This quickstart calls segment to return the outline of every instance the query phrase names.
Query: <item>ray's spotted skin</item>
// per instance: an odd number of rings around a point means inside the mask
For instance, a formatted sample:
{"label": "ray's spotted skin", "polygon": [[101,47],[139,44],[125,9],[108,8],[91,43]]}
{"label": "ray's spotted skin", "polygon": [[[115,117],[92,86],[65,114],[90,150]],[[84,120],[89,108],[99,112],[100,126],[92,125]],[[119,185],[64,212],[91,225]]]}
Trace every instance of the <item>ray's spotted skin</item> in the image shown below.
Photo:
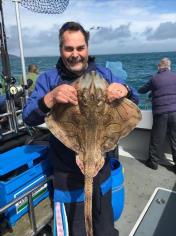
{"label": "ray's spotted skin", "polygon": [[137,125],[141,118],[141,113],[138,107],[131,101],[125,98],[118,99],[110,103],[107,98],[107,89],[109,85],[98,73],[93,71],[88,73],[87,73],[81,77],[72,84],[77,90],[78,101],[78,105],[68,104],[55,104],[50,114],[46,118],[46,123],[53,135],[57,138],[65,145],[76,153],[76,162],[85,177],[84,192],[85,190],[85,223],[87,236],[93,236],[92,213],[92,201],[93,181],[93,177],[95,177],[104,164],[105,153],[115,148],[120,138],[129,134]]}

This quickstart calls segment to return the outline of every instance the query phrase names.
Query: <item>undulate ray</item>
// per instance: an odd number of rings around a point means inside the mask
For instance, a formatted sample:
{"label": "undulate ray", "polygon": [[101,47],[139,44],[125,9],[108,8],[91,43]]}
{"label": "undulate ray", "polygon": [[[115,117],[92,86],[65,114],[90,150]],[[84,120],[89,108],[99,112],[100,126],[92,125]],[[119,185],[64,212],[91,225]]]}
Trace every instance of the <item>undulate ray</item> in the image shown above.
{"label": "undulate ray", "polygon": [[136,126],[141,119],[141,113],[138,107],[131,101],[125,98],[108,103],[106,94],[108,83],[96,72],[92,71],[92,72],[87,73],[81,77],[72,84],[77,90],[78,96],[78,105],[66,104],[56,104],[53,108],[51,112],[46,118],[46,124],[53,135],[61,141],[64,145],[76,152],[76,162],[85,177],[85,184],[84,188],[85,192],[85,223],[87,236],[93,236],[92,215],[92,199],[93,177],[97,175],[97,174],[104,164],[105,153],[115,148],[120,138],[129,134]]}

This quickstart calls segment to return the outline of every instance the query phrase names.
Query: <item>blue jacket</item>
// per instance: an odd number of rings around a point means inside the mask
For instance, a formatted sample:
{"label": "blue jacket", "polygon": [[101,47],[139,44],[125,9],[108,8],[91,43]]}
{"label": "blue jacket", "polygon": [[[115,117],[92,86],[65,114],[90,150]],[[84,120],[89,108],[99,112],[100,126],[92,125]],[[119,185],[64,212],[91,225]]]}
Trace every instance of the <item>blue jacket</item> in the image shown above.
{"label": "blue jacket", "polygon": [[138,89],[139,94],[140,93],[146,93],[149,91],[153,92],[152,93],[152,106],[153,114],[161,114],[169,112],[175,112],[176,110],[176,73],[172,72],[169,70],[165,69],[161,69],[154,75],[152,79],[148,81],[145,85]]}
{"label": "blue jacket", "polygon": [[[75,153],[58,140],[51,134],[50,145],[50,151],[49,155],[53,164],[53,169],[55,178],[54,179],[54,184],[55,188],[66,190],[72,190],[82,188],[84,185],[84,177],[76,164],[75,157]],[[47,115],[40,110],[38,105],[38,101],[50,91],[62,83],[66,83],[69,81],[63,81],[60,75],[60,71],[57,69],[52,69],[44,73],[39,76],[36,82],[35,88],[31,95],[28,99],[24,107],[23,114],[23,118],[26,124],[30,126],[35,126],[43,123],[45,116]],[[105,78],[108,83],[112,83],[114,82],[121,83],[125,83],[118,78],[113,76],[110,70],[101,66],[96,66],[96,70],[99,74]],[[101,179],[102,183],[110,174],[109,159],[106,157],[104,166],[98,175],[102,175]],[[131,91],[131,100],[137,103],[138,101],[138,97],[136,92],[133,88]]]}

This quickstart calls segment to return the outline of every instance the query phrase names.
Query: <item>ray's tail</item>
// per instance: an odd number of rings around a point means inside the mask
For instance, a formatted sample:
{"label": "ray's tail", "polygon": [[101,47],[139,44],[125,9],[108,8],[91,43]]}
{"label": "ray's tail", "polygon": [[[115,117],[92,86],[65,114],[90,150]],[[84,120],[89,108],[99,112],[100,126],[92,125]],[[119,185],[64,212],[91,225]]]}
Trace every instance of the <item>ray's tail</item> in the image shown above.
{"label": "ray's tail", "polygon": [[86,232],[87,236],[93,236],[93,230],[92,213],[92,201],[93,185],[93,178],[91,177],[86,177],[85,175],[85,203],[84,210],[85,218],[85,222]]}

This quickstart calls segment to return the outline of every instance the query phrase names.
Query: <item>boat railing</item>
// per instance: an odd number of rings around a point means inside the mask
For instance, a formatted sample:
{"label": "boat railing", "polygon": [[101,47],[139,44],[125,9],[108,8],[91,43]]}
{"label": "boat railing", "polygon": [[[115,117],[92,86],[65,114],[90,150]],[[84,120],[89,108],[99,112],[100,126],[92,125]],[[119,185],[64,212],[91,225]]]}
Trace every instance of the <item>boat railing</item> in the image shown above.
{"label": "boat railing", "polygon": [[8,125],[4,120],[4,123],[0,124],[1,131],[1,135],[4,136],[8,134],[15,133],[16,133],[21,130],[25,129],[26,127],[23,121],[22,120],[21,116],[22,112],[22,108],[24,105],[24,99],[25,98],[21,97],[17,100],[19,100],[19,107],[16,106],[15,103],[14,99],[6,100],[6,110],[5,112],[0,114],[0,119],[4,118],[6,119],[7,117],[7,121]]}
{"label": "boat railing", "polygon": [[151,98],[142,98],[144,99],[140,99],[140,101],[139,105],[140,109],[145,110],[151,110],[152,107]]}
{"label": "boat railing", "polygon": [[9,208],[13,206],[17,203],[23,199],[27,197],[29,206],[29,215],[31,227],[32,232],[33,233],[28,236],[35,236],[48,224],[49,224],[52,219],[52,217],[46,221],[39,227],[37,227],[36,219],[35,214],[35,207],[33,205],[32,195],[34,191],[36,191],[40,188],[45,184],[52,180],[53,178],[52,174],[51,176],[47,177],[44,181],[41,182],[30,190],[25,193],[19,197],[10,202],[1,208],[0,209],[0,214],[5,213]]}

